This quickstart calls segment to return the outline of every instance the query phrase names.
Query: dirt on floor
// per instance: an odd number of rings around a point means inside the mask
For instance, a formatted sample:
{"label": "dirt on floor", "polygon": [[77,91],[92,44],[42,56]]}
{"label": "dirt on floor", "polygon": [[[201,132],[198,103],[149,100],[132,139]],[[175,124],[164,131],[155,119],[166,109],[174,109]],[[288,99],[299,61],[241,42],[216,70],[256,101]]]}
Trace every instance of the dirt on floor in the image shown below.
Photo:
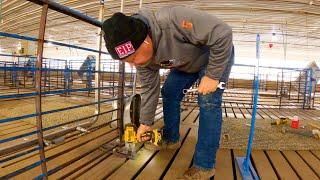
{"label": "dirt on floor", "polygon": [[[320,140],[312,136],[312,127],[308,124],[311,123],[320,126],[320,122],[318,121],[305,120],[303,121],[300,120],[300,129],[294,129],[290,127],[290,123],[286,125],[279,125],[277,126],[271,125],[272,120],[258,119],[256,121],[253,144],[253,149],[278,150],[320,150]],[[250,120],[230,118],[224,118],[221,137],[221,148],[244,149],[246,148],[250,131]]]}

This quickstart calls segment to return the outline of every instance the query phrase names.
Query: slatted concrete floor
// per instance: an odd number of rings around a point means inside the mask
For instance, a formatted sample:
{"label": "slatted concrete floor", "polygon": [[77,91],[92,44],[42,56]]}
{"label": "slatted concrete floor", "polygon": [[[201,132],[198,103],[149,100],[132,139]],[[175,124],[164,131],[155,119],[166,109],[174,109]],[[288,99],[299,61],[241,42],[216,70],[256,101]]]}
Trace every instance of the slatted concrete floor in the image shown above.
{"label": "slatted concrete floor", "polygon": [[[74,135],[68,138],[61,146],[46,147],[46,156],[48,160],[47,164],[50,176],[50,179],[174,179],[180,176],[191,165],[194,148],[197,138],[197,128],[198,110],[189,109],[181,113],[181,131],[182,145],[180,149],[168,151],[149,151],[143,148],[140,149],[135,160],[128,160],[116,156],[112,154],[108,146],[102,146],[107,143],[114,141],[117,136],[117,131],[109,126],[104,126],[93,128],[91,133],[83,136]],[[257,170],[258,175],[263,179],[320,179],[320,150],[308,151],[262,151],[253,151],[252,156],[253,163]],[[40,159],[36,151],[30,155],[21,157],[1,164],[0,179],[10,178],[19,179],[34,178],[41,174],[41,170],[39,166],[35,167],[32,165]],[[237,165],[235,163],[234,158],[245,154],[245,150],[224,149],[220,149],[217,154],[217,172],[213,179],[241,179]],[[157,126],[161,126],[161,121],[158,121]],[[23,168],[25,171],[18,171]]]}

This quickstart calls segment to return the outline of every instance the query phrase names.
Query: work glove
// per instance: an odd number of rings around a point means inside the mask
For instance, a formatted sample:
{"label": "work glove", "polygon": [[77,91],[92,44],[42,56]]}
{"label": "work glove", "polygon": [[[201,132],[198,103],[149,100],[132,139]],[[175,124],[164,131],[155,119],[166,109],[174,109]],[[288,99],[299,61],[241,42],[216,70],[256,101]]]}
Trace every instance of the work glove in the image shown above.
{"label": "work glove", "polygon": [[140,125],[137,131],[137,138],[138,142],[143,142],[149,140],[149,138],[147,137],[143,137],[142,139],[141,134],[142,136],[145,132],[149,131],[153,131],[152,130],[151,126],[143,125],[145,124],[140,124]]}
{"label": "work glove", "polygon": [[199,85],[198,90],[199,93],[204,95],[215,92],[219,83],[219,81],[214,79],[212,79],[207,76],[203,76]]}

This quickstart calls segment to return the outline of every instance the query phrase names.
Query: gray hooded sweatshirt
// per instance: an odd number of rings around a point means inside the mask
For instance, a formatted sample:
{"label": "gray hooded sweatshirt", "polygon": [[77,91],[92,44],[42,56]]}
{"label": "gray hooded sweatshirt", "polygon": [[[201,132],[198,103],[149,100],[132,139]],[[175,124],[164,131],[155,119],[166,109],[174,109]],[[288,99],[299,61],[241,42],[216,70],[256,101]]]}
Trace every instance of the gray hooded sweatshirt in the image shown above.
{"label": "gray hooded sweatshirt", "polygon": [[197,10],[179,6],[172,6],[162,8],[154,12],[149,10],[141,10],[136,17],[146,21],[150,28],[150,34],[153,44],[154,52],[154,56],[150,63],[144,67],[137,67],[138,78],[140,81],[142,90],[141,93],[142,99],[140,117],[140,123],[147,125],[153,124],[160,91],[160,81],[159,68],[174,68],[180,71],[191,73],[199,72],[202,67],[206,66],[206,70],[205,75],[213,79],[219,80],[226,69],[230,69],[233,63],[229,62],[233,47],[232,38],[232,28],[216,17],[207,13]]}

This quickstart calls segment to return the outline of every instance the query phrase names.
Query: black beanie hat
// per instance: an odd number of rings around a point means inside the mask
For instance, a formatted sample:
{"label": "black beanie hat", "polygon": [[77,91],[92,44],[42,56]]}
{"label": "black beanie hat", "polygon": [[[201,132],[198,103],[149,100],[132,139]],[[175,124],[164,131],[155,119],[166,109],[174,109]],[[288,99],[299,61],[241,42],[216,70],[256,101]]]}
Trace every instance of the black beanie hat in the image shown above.
{"label": "black beanie hat", "polygon": [[146,38],[148,32],[147,27],[141,20],[128,16],[122,13],[118,12],[113,15],[112,17],[103,22],[102,29],[105,33],[104,37],[107,49],[112,58],[120,60],[125,58],[129,56],[135,52],[140,46]]}

